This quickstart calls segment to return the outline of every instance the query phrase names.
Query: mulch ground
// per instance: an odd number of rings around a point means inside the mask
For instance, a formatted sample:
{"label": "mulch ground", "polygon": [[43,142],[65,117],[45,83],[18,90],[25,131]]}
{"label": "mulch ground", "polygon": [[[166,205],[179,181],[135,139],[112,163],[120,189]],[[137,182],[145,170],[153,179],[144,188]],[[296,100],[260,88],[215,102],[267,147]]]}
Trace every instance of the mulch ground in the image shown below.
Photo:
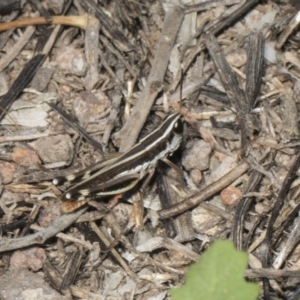
{"label": "mulch ground", "polygon": [[[183,284],[186,271],[216,239],[230,239],[237,249],[249,253],[249,266],[244,278],[261,286],[261,299],[299,299],[300,184],[299,177],[300,156],[299,152],[300,140],[298,108],[300,104],[300,3],[292,0],[260,1],[256,0],[176,1],[69,1],[8,1],[0,2],[0,121],[0,218],[1,232],[0,291],[1,299],[78,299],[169,299],[168,289]],[[88,195],[88,203],[79,207],[78,202],[66,203],[63,195],[73,183],[83,179],[69,177],[87,168],[92,172],[106,160],[114,161],[118,154],[128,151],[140,140],[155,131],[170,113],[180,113],[183,124],[183,141],[167,162],[158,162],[152,178],[141,180],[130,192],[97,198],[94,192]]]}

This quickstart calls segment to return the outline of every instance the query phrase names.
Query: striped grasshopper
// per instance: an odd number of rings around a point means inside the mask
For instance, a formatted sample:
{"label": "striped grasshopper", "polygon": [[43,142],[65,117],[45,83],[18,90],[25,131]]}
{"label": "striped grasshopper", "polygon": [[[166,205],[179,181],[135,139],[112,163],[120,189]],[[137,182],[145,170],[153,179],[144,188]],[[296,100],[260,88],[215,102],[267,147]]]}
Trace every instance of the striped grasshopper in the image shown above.
{"label": "striped grasshopper", "polygon": [[57,178],[52,181],[55,186],[67,182],[74,184],[61,196],[62,204],[62,210],[65,212],[71,212],[75,210],[88,202],[91,197],[97,197],[121,194],[133,188],[136,184],[154,171],[159,160],[164,160],[178,148],[182,140],[183,126],[180,118],[180,114],[175,113],[168,116],[158,128],[144,138],[138,143],[130,149],[117,158],[111,159],[97,164],[84,170],[66,177]]}

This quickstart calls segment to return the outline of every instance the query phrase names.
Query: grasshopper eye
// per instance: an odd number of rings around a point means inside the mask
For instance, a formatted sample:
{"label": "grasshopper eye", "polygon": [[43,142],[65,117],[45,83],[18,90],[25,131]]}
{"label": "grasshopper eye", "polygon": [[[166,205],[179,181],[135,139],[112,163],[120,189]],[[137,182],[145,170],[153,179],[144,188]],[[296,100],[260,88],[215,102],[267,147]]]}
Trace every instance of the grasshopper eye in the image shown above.
{"label": "grasshopper eye", "polygon": [[183,123],[179,118],[176,123],[174,125],[173,130],[174,134],[178,135],[182,135],[183,133]]}

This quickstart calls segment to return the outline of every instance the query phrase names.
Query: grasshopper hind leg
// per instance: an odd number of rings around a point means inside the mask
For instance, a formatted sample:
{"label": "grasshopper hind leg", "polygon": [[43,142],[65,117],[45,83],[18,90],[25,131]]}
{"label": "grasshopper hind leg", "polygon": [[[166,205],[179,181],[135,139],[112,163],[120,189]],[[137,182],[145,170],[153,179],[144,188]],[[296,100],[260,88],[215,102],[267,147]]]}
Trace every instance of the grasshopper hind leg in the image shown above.
{"label": "grasshopper hind leg", "polygon": [[76,201],[62,201],[61,205],[62,211],[66,213],[70,213],[76,210],[86,204],[89,200],[90,199],[83,199],[85,200],[81,200],[74,202]]}

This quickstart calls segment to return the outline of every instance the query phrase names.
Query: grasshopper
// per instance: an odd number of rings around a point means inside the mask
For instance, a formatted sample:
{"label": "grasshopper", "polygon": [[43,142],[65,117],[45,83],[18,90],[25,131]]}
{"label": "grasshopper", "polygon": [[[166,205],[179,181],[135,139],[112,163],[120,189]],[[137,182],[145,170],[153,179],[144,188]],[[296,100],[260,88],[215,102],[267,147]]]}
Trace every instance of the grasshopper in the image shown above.
{"label": "grasshopper", "polygon": [[62,204],[62,210],[65,212],[71,212],[75,210],[88,202],[91,197],[97,197],[121,194],[133,188],[137,183],[143,179],[149,174],[154,171],[159,160],[164,160],[174,152],[179,147],[182,140],[183,125],[180,119],[180,114],[174,113],[167,117],[158,128],[141,140],[137,144],[117,158],[115,158],[98,163],[80,172],[63,177],[54,179],[52,184],[57,185],[67,182],[74,184],[61,196]]}

